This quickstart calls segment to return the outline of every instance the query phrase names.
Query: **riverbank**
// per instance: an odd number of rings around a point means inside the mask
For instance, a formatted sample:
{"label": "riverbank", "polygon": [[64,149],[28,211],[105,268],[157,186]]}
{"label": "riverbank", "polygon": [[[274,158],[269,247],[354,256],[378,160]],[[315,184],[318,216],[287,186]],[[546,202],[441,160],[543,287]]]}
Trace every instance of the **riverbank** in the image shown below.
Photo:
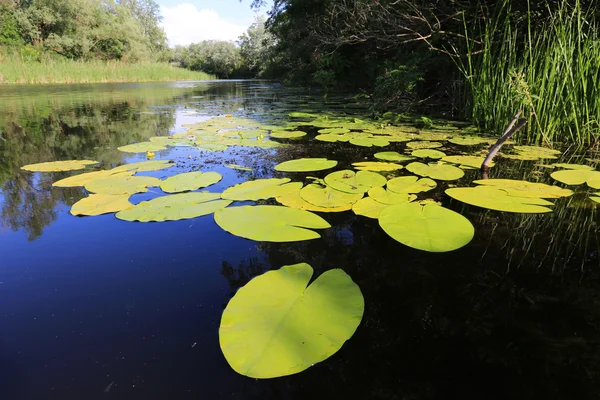
{"label": "riverbank", "polygon": [[0,62],[0,84],[49,84],[72,83],[99,83],[122,82],[149,82],[191,80],[206,80],[215,79],[214,76],[201,72],[175,67],[165,63],[150,62],[138,63],[128,63],[116,61],[97,61],[50,60],[41,62],[27,62],[17,59],[5,59]]}

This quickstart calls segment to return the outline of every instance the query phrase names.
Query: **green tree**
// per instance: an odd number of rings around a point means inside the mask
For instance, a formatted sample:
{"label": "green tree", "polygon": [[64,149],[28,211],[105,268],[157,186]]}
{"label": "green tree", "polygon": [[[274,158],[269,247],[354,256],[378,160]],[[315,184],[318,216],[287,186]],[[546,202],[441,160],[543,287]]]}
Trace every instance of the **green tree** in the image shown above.
{"label": "green tree", "polygon": [[240,52],[244,65],[248,70],[249,76],[258,77],[262,77],[274,63],[274,54],[273,50],[275,43],[275,37],[267,30],[265,25],[266,19],[263,17],[257,17],[254,23],[249,27],[247,31],[239,37],[238,42]]}

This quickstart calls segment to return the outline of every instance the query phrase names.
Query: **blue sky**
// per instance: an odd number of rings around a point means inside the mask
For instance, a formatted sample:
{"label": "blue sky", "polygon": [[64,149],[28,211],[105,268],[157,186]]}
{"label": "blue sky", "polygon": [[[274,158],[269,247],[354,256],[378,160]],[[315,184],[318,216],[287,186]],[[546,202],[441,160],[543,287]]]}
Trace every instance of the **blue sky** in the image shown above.
{"label": "blue sky", "polygon": [[[163,19],[162,25],[167,35],[170,45],[185,45],[203,40],[236,40],[238,36],[242,34],[253,21],[256,15],[265,15],[269,7],[265,7],[259,13],[250,8],[251,0],[205,0],[158,0],[157,2],[161,7],[161,12]],[[272,5],[272,0],[267,2]]]}

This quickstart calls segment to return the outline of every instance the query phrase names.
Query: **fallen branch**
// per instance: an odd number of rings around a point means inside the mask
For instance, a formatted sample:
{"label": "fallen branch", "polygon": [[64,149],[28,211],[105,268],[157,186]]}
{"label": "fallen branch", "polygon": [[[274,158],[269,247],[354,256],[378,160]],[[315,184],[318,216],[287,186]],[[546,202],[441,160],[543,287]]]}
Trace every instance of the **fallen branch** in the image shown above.
{"label": "fallen branch", "polygon": [[496,154],[497,154],[504,143],[509,139],[517,132],[527,123],[527,119],[519,118],[521,114],[521,110],[519,110],[513,118],[503,133],[495,144],[491,147],[489,152],[482,164],[481,168],[483,179],[488,179],[488,170],[491,163]]}

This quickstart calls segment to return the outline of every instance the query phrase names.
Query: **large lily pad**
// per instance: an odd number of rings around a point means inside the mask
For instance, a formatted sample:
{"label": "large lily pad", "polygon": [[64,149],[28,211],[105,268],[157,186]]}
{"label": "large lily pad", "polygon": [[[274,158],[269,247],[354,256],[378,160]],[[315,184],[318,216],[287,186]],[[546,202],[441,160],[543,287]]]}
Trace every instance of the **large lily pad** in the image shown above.
{"label": "large lily pad", "polygon": [[300,131],[275,131],[270,134],[271,137],[275,138],[284,139],[288,139],[299,138],[305,136],[306,136],[306,132]]}
{"label": "large lily pad", "polygon": [[161,182],[158,178],[145,176],[132,176],[130,172],[123,172],[121,173],[113,174],[107,177],[91,180],[85,184],[85,188],[92,193],[101,194],[123,195],[128,194],[142,193],[147,191],[147,187],[152,186],[159,186]]}
{"label": "large lily pad", "polygon": [[224,355],[230,366],[238,373],[253,378],[272,378],[299,373],[335,354],[354,333],[361,321],[364,311],[364,299],[359,288],[342,269],[333,269],[325,272],[308,286],[314,271],[310,265],[303,263],[283,267],[279,270],[271,271],[253,279],[236,293],[224,310],[219,329],[219,342]]}
{"label": "large lily pad", "polygon": [[335,135],[345,134],[350,132],[350,129],[346,128],[326,128],[318,130],[318,133],[323,134],[337,134]]}
{"label": "large lily pad", "polygon": [[571,196],[573,193],[571,190],[545,184],[541,183],[537,183],[519,180],[503,179],[484,179],[474,181],[474,183],[489,186],[497,187],[507,192],[511,196],[541,198],[558,198]]}
{"label": "large lily pad", "polygon": [[352,164],[357,170],[366,171],[389,171],[398,170],[403,168],[403,166],[398,164],[382,162],[372,162],[366,161],[368,162],[357,162]]}
{"label": "large lily pad", "polygon": [[448,181],[455,180],[459,179],[464,176],[464,171],[459,168],[450,165],[444,164],[425,164],[418,162],[411,162],[406,168],[411,172],[421,176],[428,177],[434,179]]}
{"label": "large lily pad", "polygon": [[357,146],[366,147],[374,147],[372,146],[381,147],[389,146],[390,142],[388,140],[365,135],[364,137],[355,137],[349,140],[349,143]]}
{"label": "large lily pad", "polygon": [[575,169],[573,170],[565,170],[553,172],[551,175],[551,177],[558,181],[568,185],[580,185],[586,182],[588,186],[595,189],[600,189],[600,171],[596,171],[581,169]]}
{"label": "large lily pad", "polygon": [[[72,176],[58,181],[52,184],[55,187],[82,187],[93,180],[107,177],[113,174],[113,170],[104,170],[98,171],[89,172]],[[133,175],[134,171],[129,174]]]}
{"label": "large lily pad", "polygon": [[144,201],[130,208],[117,213],[116,217],[123,220],[130,221],[150,222],[169,221],[193,218],[209,214],[228,206],[232,202],[228,200],[221,200],[219,193],[199,192],[189,192],[159,197],[148,201]]}
{"label": "large lily pad", "polygon": [[[442,158],[442,161],[450,163],[457,164],[461,166],[466,166],[474,168],[480,169],[485,159],[485,157],[458,155],[460,156],[447,156]],[[488,166],[490,167],[495,166],[493,162]]]}
{"label": "large lily pad", "polygon": [[394,178],[387,182],[387,189],[390,191],[403,194],[425,192],[434,189],[437,185],[435,181],[429,178],[423,178],[419,179],[415,176],[404,176],[400,177]]}
{"label": "large lily pad", "polygon": [[249,200],[264,200],[283,195],[295,189],[299,190],[298,184],[303,185],[299,182],[291,186],[287,183],[291,180],[288,178],[271,178],[269,179],[259,179],[238,184],[225,190],[222,194],[222,198],[224,199],[240,201]]}
{"label": "large lily pad", "polygon": [[374,187],[380,187],[385,185],[388,179],[377,173],[369,171],[360,171],[356,173],[351,170],[340,170],[327,175],[324,179],[327,185],[335,189],[343,192],[364,194],[370,189]]}
{"label": "large lily pad", "polygon": [[300,158],[302,159],[291,160],[283,162],[275,166],[275,170],[283,172],[310,172],[324,170],[332,168],[336,166],[338,162],[334,160],[329,160],[325,158]]}
{"label": "large lily pad", "polygon": [[136,143],[119,147],[117,148],[119,151],[132,153],[151,152],[164,150],[167,148],[165,144],[154,142],[139,142],[141,143]]}
{"label": "large lily pad", "polygon": [[309,211],[324,212],[337,212],[348,211],[353,207],[351,203],[342,206],[336,207],[323,207],[312,204],[303,199],[300,195],[300,190],[297,191],[290,192],[280,196],[276,197],[276,201],[287,207],[303,210]]}
{"label": "large lily pad", "polygon": [[311,229],[325,229],[331,227],[329,223],[317,215],[307,211],[279,206],[260,205],[258,206],[243,206],[226,208],[215,213],[215,221],[224,230],[237,236],[257,241],[280,242],[289,242],[321,238],[319,234]]}
{"label": "large lily pad", "polygon": [[449,142],[457,145],[466,146],[470,146],[482,144],[486,143],[490,143],[490,139],[487,139],[475,136],[457,136],[459,137],[455,137],[448,140]]}
{"label": "large lily pad", "polygon": [[391,205],[381,203],[377,201],[370,197],[366,197],[361,199],[357,202],[352,205],[352,211],[357,215],[358,215],[373,219],[377,219],[381,213],[385,209]]}
{"label": "large lily pad", "polygon": [[444,152],[436,150],[430,149],[417,149],[419,150],[414,150],[411,154],[412,156],[422,158],[440,159],[446,156]]}
{"label": "large lily pad", "polygon": [[423,141],[415,141],[409,142],[406,144],[407,148],[414,149],[432,149],[442,147],[442,143],[438,142],[433,142],[425,140],[421,140]]}
{"label": "large lily pad", "polygon": [[20,169],[32,172],[57,172],[79,170],[84,169],[90,165],[98,164],[98,162],[91,160],[69,160],[65,161],[60,161],[48,162],[33,164],[25,165]]}
{"label": "large lily pad", "polygon": [[568,169],[573,170],[594,170],[596,169],[592,166],[579,164],[563,163],[556,163],[549,166],[551,167],[555,167]]}
{"label": "large lily pad", "polygon": [[394,239],[410,247],[430,252],[445,252],[455,250],[464,246],[471,241],[474,235],[474,228],[470,221],[460,214],[440,206],[431,204],[423,206],[417,203],[408,203],[390,206],[382,211],[379,217],[379,223],[383,230]]}
{"label": "large lily pad", "polygon": [[389,205],[400,204],[409,202],[414,200],[418,197],[407,192],[398,193],[379,187],[369,189],[368,193],[369,197],[378,202],[382,204]]}
{"label": "large lily pad", "polygon": [[95,216],[108,213],[114,213],[134,206],[128,200],[130,196],[128,194],[124,195],[115,195],[93,194],[80,200],[73,205],[70,211],[71,215],[76,215]]}
{"label": "large lily pad", "polygon": [[299,193],[301,198],[309,203],[319,207],[330,208],[347,207],[358,201],[363,197],[363,193],[350,193],[339,191],[328,186],[323,186],[316,184],[309,184],[301,189]]}
{"label": "large lily pad", "polygon": [[222,178],[221,174],[214,172],[190,172],[186,173],[178,174],[168,178],[161,182],[160,187],[164,192],[171,193],[175,193],[194,190],[204,188],[220,181]]}
{"label": "large lily pad", "polygon": [[110,170],[111,173],[114,173],[130,171],[140,172],[155,171],[167,169],[175,165],[175,163],[169,160],[153,160],[149,161],[145,161],[126,164],[116,167]]}
{"label": "large lily pad", "polygon": [[399,154],[401,153],[390,151],[392,152],[379,152],[374,154],[374,157],[381,160],[390,161],[396,161],[398,162],[412,160],[415,158],[410,156]]}
{"label": "large lily pad", "polygon": [[553,211],[546,206],[551,206],[554,204],[541,198],[511,196],[506,191],[496,187],[484,186],[478,186],[476,187],[454,188],[447,189],[444,193],[457,200],[469,204],[484,208],[500,211],[519,213],[545,213]]}

